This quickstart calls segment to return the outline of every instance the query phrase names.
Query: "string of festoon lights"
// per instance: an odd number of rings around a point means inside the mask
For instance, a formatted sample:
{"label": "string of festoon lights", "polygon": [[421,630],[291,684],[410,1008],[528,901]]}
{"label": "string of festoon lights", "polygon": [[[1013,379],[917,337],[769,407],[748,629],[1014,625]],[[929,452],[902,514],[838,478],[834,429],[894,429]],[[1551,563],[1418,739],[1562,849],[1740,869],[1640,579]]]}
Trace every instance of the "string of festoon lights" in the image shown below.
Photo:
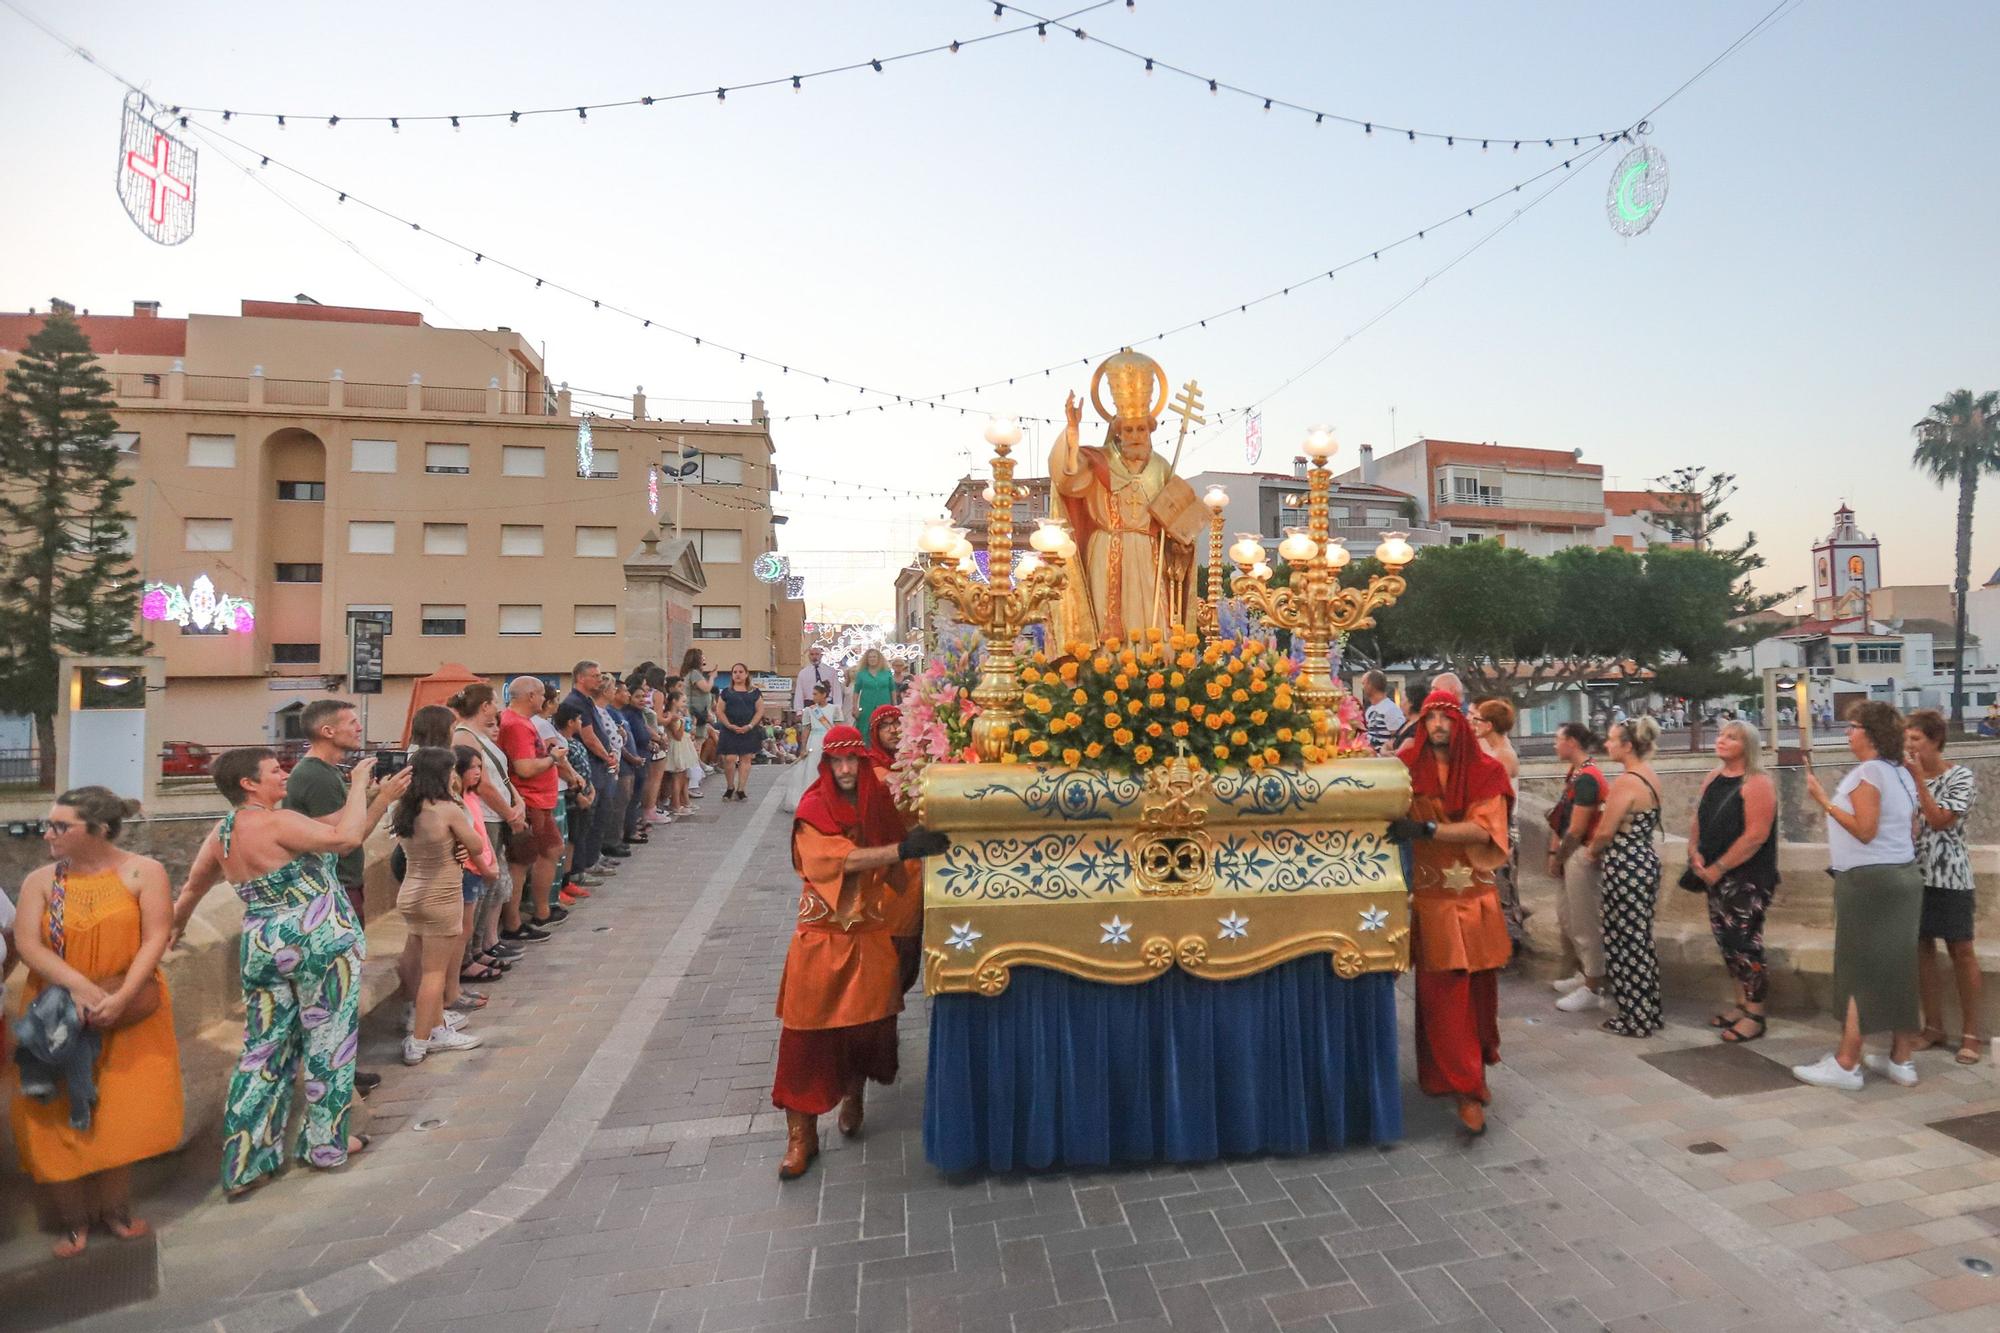
{"label": "string of festoon lights", "polygon": [[[591,113],[663,106],[695,100],[725,102],[733,94],[788,88],[800,93],[808,82],[867,71],[882,75],[891,64],[944,54],[954,55],[971,46],[1033,32],[1046,42],[1051,29],[1139,63],[1146,74],[1163,73],[1200,83],[1214,96],[1225,93],[1257,102],[1267,112],[1278,110],[1312,116],[1315,123],[1352,127],[1372,138],[1459,146],[1556,149],[1565,143],[1573,149],[1590,142],[1606,142],[1629,126],[1578,133],[1474,133],[1427,130],[1392,124],[1377,118],[1317,108],[1143,53],[1072,22],[1119,1],[1104,0],[1057,15],[1041,14],[1013,4],[991,2],[996,24],[1012,13],[1026,21],[999,31],[798,73],[776,75],[733,84],[703,82],[699,87],[670,93],[640,95],[581,104],[417,114],[252,111],[216,106],[167,104],[165,109],[187,126],[192,115],[219,116],[223,122],[264,121],[283,128],[295,125],[386,126],[393,132],[409,127],[464,126],[550,117],[587,123]],[[1128,13],[1136,8],[1136,0],[1123,0]]]}
{"label": "string of festoon lights", "polygon": [[[429,228],[408,216],[320,178],[221,131],[196,124],[191,132],[212,143],[218,139],[258,158],[259,167],[275,167],[333,197],[338,204],[351,204],[472,258],[475,265],[489,265],[531,282],[535,290],[547,290],[589,304],[591,308],[720,354],[735,356],[740,364],[754,364],[882,400],[850,408],[780,414],[766,420],[783,423],[840,419],[871,411],[885,413],[893,406],[954,412],[962,416],[988,412],[984,404],[962,405],[949,400],[982,396],[988,392],[1087,368],[1122,348],[1144,347],[1240,315],[1314,285],[1333,281],[1341,272],[1380,261],[1383,255],[1423,242],[1437,231],[1472,218],[1543,179],[1573,169],[1577,158],[1565,158],[1429,223],[1297,279],[1146,336],[1017,373],[928,394],[902,394],[725,343],[649,316],[620,300],[590,294],[514,261],[496,256],[487,249]],[[1055,418],[1015,413],[1016,419],[1047,425],[1058,424]],[[745,418],[704,418],[704,424],[746,424]]]}

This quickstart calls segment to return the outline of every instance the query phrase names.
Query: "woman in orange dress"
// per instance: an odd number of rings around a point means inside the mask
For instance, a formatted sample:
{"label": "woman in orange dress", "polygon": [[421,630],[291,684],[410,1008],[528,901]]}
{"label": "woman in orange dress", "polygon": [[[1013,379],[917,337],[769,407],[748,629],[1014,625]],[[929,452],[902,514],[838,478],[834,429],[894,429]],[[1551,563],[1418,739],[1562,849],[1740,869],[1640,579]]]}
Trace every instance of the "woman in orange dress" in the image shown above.
{"label": "woman in orange dress", "polygon": [[67,1259],[83,1252],[94,1221],[122,1239],[137,1239],[150,1229],[130,1213],[130,1164],[176,1149],[182,1136],[183,1092],[171,1005],[159,963],[168,945],[173,912],[168,879],[159,861],[125,852],[114,844],[123,822],[139,808],[105,788],[92,785],[59,795],[46,818],[45,836],[54,864],[32,872],[21,887],[15,944],[27,969],[26,1003],[49,987],[66,987],[102,1044],[95,1068],[97,1103],[86,1129],[72,1128],[67,1092],[44,1103],[18,1096],[12,1111],[18,1155],[31,1178],[49,1188],[63,1232],[54,1253]]}

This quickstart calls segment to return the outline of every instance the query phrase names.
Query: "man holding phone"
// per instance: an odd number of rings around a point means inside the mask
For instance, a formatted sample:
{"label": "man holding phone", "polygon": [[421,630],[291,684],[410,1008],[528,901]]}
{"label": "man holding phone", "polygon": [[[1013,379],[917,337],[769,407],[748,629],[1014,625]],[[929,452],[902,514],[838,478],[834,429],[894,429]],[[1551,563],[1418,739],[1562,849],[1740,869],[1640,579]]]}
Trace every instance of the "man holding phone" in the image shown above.
{"label": "man holding phone", "polygon": [[[336,823],[348,800],[349,786],[343,764],[366,745],[355,704],[343,699],[324,698],[311,701],[301,712],[300,724],[308,740],[308,751],[293,768],[287,779],[285,807],[323,822]],[[335,877],[351,903],[357,924],[365,924],[364,850],[361,846],[335,857]],[[357,1094],[366,1096],[381,1080],[379,1073],[356,1070],[354,1084]],[[390,771],[385,765],[375,776],[379,780],[388,778]]]}

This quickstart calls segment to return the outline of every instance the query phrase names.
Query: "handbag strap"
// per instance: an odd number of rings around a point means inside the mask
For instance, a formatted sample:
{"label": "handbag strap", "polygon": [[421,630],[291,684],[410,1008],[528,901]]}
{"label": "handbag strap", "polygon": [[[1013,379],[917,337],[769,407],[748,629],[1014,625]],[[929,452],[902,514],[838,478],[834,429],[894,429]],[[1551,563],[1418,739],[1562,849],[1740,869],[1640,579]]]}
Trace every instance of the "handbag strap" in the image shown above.
{"label": "handbag strap", "polygon": [[51,949],[60,957],[65,956],[66,933],[65,919],[67,860],[60,860],[55,863],[52,883],[48,898],[47,911],[47,936]]}

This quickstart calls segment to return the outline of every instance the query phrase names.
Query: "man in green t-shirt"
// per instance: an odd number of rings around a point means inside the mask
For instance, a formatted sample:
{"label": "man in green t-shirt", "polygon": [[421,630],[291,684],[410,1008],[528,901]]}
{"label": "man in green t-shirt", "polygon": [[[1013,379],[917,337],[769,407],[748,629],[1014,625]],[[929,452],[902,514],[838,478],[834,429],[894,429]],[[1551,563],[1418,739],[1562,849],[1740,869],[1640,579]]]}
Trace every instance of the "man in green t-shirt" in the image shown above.
{"label": "man in green t-shirt", "polygon": [[[364,740],[359,717],[352,702],[326,697],[312,701],[301,711],[300,724],[309,742],[307,754],[294,766],[287,780],[285,807],[316,819],[337,818],[347,802],[349,785],[340,765],[346,756],[363,748]],[[364,851],[360,846],[335,858],[336,878],[350,900],[357,922],[364,922]],[[380,1074],[356,1070],[355,1090],[364,1096],[380,1082]]]}

